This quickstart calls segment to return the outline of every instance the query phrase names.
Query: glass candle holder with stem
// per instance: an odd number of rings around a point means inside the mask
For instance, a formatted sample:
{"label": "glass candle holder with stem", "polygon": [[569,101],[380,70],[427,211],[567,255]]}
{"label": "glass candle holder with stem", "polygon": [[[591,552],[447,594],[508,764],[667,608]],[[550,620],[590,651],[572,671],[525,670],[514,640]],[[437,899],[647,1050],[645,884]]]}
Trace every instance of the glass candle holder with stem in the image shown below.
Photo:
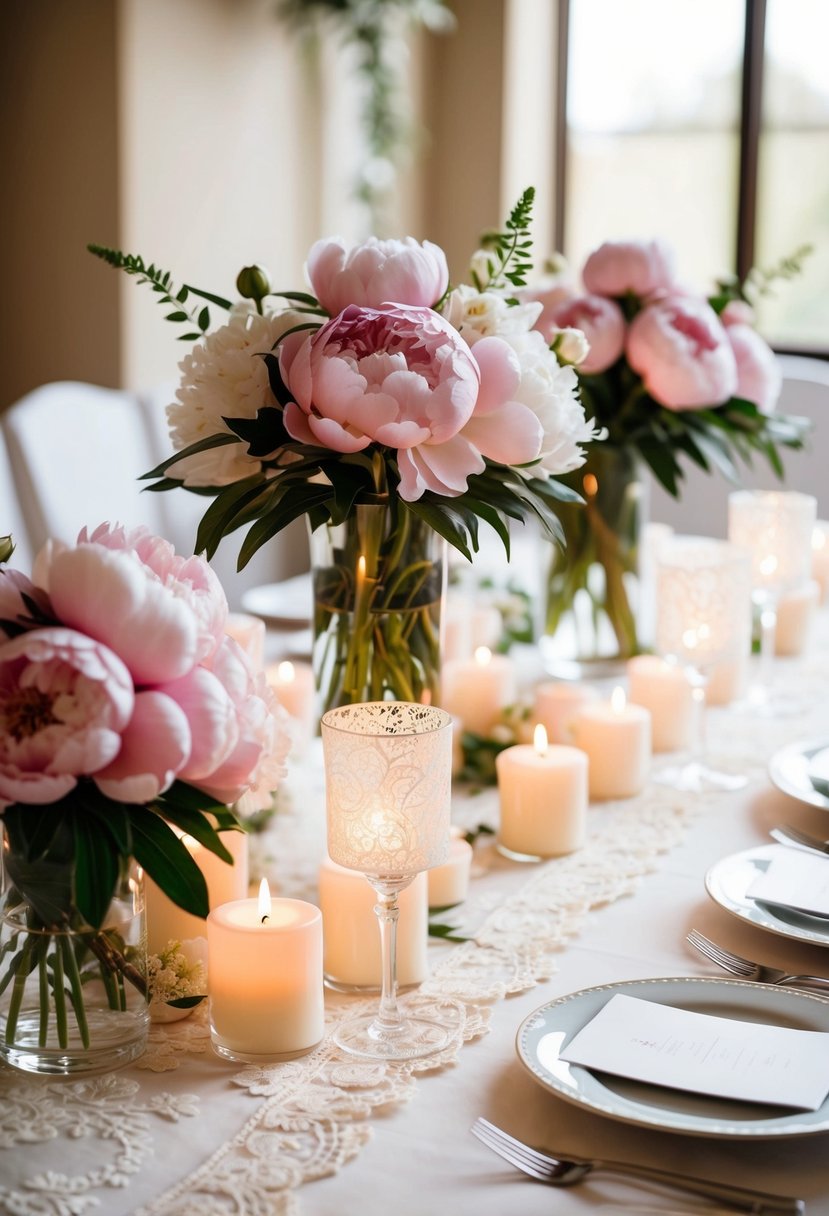
{"label": "glass candle holder with stem", "polygon": [[656,560],[657,589],[655,642],[657,652],[670,661],[682,664],[692,685],[697,708],[691,756],[687,762],[663,768],[653,775],[656,781],[680,790],[739,789],[747,782],[743,775],[719,771],[706,762],[706,689],[715,666],[749,653],[751,634],[751,584],[749,554],[728,542],[703,537],[685,536],[666,541]]}
{"label": "glass candle holder with stem", "polygon": [[452,1039],[453,1029],[425,1017],[404,1016],[397,999],[396,938],[399,894],[420,872],[441,864],[449,857],[452,748],[452,717],[442,709],[409,702],[386,701],[353,704],[328,711],[321,719],[325,772],[329,856],[340,865],[363,873],[378,895],[375,911],[379,924],[382,958],[381,996],[377,1014],[352,1018],[342,1023],[333,1036],[338,1045],[352,1054],[370,1058],[404,1060],[440,1052]]}
{"label": "glass candle holder with stem", "polygon": [[812,541],[817,505],[815,497],[792,491],[769,491],[747,490],[731,492],[728,504],[728,530],[730,540],[747,551],[750,557],[753,601],[759,611],[760,627],[760,657],[758,679],[750,693],[750,698],[756,705],[779,709],[780,704],[770,705],[778,607],[781,596],[807,583],[811,573]]}

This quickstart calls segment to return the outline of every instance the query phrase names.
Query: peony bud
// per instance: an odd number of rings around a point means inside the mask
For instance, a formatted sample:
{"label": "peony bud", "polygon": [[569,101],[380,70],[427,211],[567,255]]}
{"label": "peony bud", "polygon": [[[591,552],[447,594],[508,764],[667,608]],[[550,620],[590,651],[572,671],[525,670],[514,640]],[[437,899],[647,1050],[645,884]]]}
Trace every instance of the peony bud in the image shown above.
{"label": "peony bud", "polygon": [[493,253],[485,249],[478,249],[470,260],[470,276],[472,280],[480,290],[485,290],[492,279],[496,264],[496,258]]}
{"label": "peony bud", "polygon": [[551,334],[550,347],[562,365],[578,365],[586,359],[590,349],[590,344],[582,330],[575,328],[568,327],[556,330]]}
{"label": "peony bud", "polygon": [[545,275],[559,277],[564,275],[570,269],[567,260],[564,255],[558,252],[554,252],[544,259],[542,270]]}
{"label": "peony bud", "polygon": [[270,293],[271,289],[268,272],[260,266],[254,265],[242,268],[237,277],[236,286],[241,297],[259,302]]}
{"label": "peony bud", "polygon": [[15,545],[11,535],[0,536],[0,565],[9,561],[15,549]]}

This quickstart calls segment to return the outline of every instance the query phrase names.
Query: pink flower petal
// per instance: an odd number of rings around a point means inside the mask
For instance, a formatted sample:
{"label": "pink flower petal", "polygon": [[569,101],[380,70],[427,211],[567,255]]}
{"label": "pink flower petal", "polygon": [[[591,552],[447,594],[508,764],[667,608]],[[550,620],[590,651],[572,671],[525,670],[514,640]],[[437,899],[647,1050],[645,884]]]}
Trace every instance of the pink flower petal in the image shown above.
{"label": "pink flower petal", "polygon": [[173,699],[158,691],[146,691],[137,693],[132,717],[122,736],[120,752],[112,763],[94,776],[95,783],[105,795],[116,800],[132,803],[149,803],[170,786],[181,771],[190,752],[191,734],[186,716]]}

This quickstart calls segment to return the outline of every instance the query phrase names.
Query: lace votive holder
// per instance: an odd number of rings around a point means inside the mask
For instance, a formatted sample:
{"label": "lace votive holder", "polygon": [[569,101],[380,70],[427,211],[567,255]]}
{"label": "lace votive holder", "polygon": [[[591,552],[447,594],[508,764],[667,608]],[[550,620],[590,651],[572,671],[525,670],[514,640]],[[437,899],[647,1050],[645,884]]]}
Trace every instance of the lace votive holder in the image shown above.
{"label": "lace votive holder", "polygon": [[322,917],[319,909],[305,901],[282,898],[271,899],[264,879],[259,899],[238,900],[213,909],[207,919],[209,1016],[212,1045],[217,1054],[227,1059],[252,1063],[264,1063],[290,1059],[308,1053],[322,1040],[324,1029]]}

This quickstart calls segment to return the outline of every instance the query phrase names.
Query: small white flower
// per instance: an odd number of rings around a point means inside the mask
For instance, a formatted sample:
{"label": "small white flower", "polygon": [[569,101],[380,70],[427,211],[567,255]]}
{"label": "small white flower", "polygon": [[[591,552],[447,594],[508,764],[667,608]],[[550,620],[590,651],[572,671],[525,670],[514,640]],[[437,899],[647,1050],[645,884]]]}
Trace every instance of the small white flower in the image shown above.
{"label": "small white flower", "polygon": [[483,337],[499,336],[504,337],[511,334],[524,334],[531,330],[542,310],[542,305],[535,301],[517,305],[509,305],[505,297],[494,292],[480,292],[475,288],[462,284],[449,295],[442,313],[470,346]]}
{"label": "small white flower", "polygon": [[582,330],[570,327],[555,329],[551,336],[550,346],[560,362],[564,364],[579,365],[587,356],[591,346]]}

